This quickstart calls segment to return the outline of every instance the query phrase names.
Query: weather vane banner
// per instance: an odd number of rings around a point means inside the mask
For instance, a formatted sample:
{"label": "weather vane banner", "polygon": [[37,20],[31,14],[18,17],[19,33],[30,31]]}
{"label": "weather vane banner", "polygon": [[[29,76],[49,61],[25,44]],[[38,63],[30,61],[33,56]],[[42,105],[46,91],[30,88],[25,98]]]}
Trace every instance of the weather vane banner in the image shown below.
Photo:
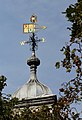
{"label": "weather vane banner", "polygon": [[30,33],[35,32],[35,24],[31,23],[33,24],[29,23],[31,24],[23,24],[23,33]]}

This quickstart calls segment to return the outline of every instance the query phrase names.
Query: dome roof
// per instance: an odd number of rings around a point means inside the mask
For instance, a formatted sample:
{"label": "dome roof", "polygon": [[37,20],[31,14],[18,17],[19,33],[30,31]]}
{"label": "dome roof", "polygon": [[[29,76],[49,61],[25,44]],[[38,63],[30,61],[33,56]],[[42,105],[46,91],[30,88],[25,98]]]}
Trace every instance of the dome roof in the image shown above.
{"label": "dome roof", "polygon": [[25,84],[14,93],[13,96],[14,97],[18,98],[19,100],[26,99],[34,98],[38,97],[42,97],[43,96],[52,94],[51,90],[46,86],[41,83],[37,80],[32,81],[34,80],[30,80],[29,82]]}
{"label": "dome roof", "polygon": [[15,97],[19,99],[20,100],[24,99],[28,99],[38,97],[42,97],[43,96],[52,94],[51,90],[46,86],[41,83],[37,80],[37,74],[36,76],[37,66],[41,65],[40,64],[40,60],[36,57],[35,53],[32,53],[32,55],[27,61],[27,63],[30,67],[30,80],[15,92],[12,97]]}

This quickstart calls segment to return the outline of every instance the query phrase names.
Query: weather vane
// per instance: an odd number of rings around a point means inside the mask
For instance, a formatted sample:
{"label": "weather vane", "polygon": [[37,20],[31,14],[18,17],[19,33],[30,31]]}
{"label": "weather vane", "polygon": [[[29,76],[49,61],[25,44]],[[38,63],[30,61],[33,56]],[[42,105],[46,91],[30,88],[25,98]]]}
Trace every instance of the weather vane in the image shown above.
{"label": "weather vane", "polygon": [[37,32],[41,29],[46,29],[46,26],[41,26],[37,24],[36,25],[37,20],[37,16],[33,14],[30,18],[31,23],[29,23],[23,24],[23,33],[27,34],[30,33],[31,34],[28,41],[24,41],[20,42],[21,45],[28,44],[30,44],[32,48],[31,49],[34,53],[38,45],[36,44],[41,41],[44,42],[44,38],[38,39],[38,37],[36,37],[35,32]]}

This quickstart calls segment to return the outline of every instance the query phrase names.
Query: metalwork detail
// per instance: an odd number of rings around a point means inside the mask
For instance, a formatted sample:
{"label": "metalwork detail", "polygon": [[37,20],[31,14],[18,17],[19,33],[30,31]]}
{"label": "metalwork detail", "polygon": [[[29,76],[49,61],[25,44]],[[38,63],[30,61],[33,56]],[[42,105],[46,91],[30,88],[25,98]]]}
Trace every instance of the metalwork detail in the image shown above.
{"label": "metalwork detail", "polygon": [[46,26],[41,26],[37,24],[36,25],[37,20],[37,16],[36,15],[32,15],[30,19],[31,23],[29,23],[23,24],[23,33],[27,34],[30,33],[34,33],[42,29],[46,29]]}
{"label": "metalwork detail", "polygon": [[45,42],[45,39],[44,38],[38,39],[38,37],[36,37],[34,33],[29,37],[29,40],[28,41],[24,41],[20,42],[21,45],[30,44],[31,46],[31,50],[33,51],[37,50],[38,46],[38,44],[36,43],[41,42]]}
{"label": "metalwork detail", "polygon": [[25,23],[27,24],[23,24],[23,33],[25,33],[25,34],[38,32],[39,30],[44,29],[42,30],[46,29],[46,26],[41,26],[37,24],[33,23],[27,23],[29,24]]}
{"label": "metalwork detail", "polygon": [[33,14],[30,18],[30,20],[32,23],[36,23],[37,21],[37,16]]}
{"label": "metalwork detail", "polygon": [[28,41],[24,41],[20,42],[21,45],[30,44],[31,45],[31,49],[34,53],[36,49],[37,51],[38,45],[37,43],[41,41],[42,42],[46,41],[45,40],[44,38],[38,39],[38,37],[36,37],[35,32],[36,32],[41,29],[46,29],[46,26],[41,26],[37,24],[36,25],[37,20],[37,16],[36,15],[32,15],[30,19],[31,23],[29,23],[23,24],[23,33],[30,33],[30,36]]}

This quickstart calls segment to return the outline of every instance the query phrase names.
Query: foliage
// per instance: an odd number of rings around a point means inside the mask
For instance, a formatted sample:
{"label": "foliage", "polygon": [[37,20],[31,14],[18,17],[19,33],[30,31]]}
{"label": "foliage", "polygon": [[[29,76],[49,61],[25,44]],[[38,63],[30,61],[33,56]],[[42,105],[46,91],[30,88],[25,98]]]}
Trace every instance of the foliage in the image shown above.
{"label": "foliage", "polygon": [[62,115],[65,120],[66,118],[70,120],[72,119],[74,120],[79,119],[79,118],[81,111],[79,113],[75,107],[71,107],[73,103],[81,103],[82,101],[82,0],[78,0],[77,3],[76,2],[73,6],[72,4],[67,8],[65,12],[63,12],[66,16],[66,17],[71,23],[71,27],[66,28],[69,29],[71,32],[70,37],[70,41],[64,46],[63,47],[60,51],[62,51],[64,55],[64,59],[60,62],[57,62],[55,65],[57,69],[61,66],[67,70],[65,71],[70,73],[72,72],[74,73],[75,71],[75,78],[74,78],[70,80],[66,84],[66,82],[62,84],[62,88],[60,90],[60,94],[61,96],[58,101],[58,107],[61,112],[61,117]]}
{"label": "foliage", "polygon": [[12,99],[9,99],[11,98],[7,95],[2,93],[2,91],[6,85],[6,77],[2,75],[1,77],[0,75],[0,120],[12,120],[13,113],[12,109],[17,102],[18,100],[16,98]]}
{"label": "foliage", "polygon": [[[21,109],[20,120],[53,120],[52,117],[52,113],[51,115],[49,107],[45,106],[41,106],[41,108],[36,110],[31,111],[29,108],[26,108],[22,110]],[[18,118],[18,120],[19,120],[19,119]]]}
{"label": "foliage", "polygon": [[6,76],[5,78],[2,74],[2,76],[0,76],[0,97],[2,95],[2,91],[6,85]]}

